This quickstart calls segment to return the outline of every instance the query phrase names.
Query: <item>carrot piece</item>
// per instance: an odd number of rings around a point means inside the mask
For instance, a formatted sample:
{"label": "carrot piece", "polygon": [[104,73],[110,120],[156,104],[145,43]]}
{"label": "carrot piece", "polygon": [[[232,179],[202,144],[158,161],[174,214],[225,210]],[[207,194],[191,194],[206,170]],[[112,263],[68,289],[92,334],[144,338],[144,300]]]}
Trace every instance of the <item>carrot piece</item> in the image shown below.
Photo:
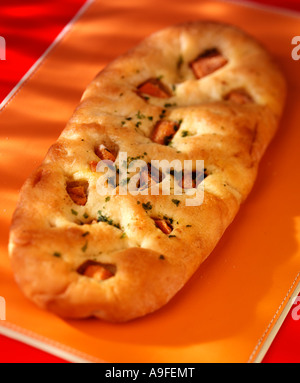
{"label": "carrot piece", "polygon": [[151,173],[149,171],[149,167],[142,169],[140,173],[140,183],[139,187],[141,190],[145,189],[149,187],[151,187]]}
{"label": "carrot piece", "polygon": [[179,128],[179,127],[178,123],[172,121],[164,120],[160,120],[162,121],[158,121],[151,136],[151,139],[155,142],[162,145],[168,145],[176,133]]}
{"label": "carrot piece", "polygon": [[142,190],[147,189],[145,188],[151,187],[152,183],[152,179],[155,184],[162,182],[162,177],[160,174],[159,170],[158,170],[150,165],[151,164],[147,164],[147,169],[146,167],[141,170],[140,175],[140,183],[139,188]]}
{"label": "carrot piece", "polygon": [[138,92],[143,98],[142,94],[148,95],[153,97],[162,98],[167,98],[171,97],[171,93],[170,92],[167,88],[159,79],[152,78],[139,85],[138,88]]}
{"label": "carrot piece", "polygon": [[112,152],[103,145],[101,145],[95,149],[95,152],[98,157],[102,160],[108,160],[114,162],[116,161],[116,158]]}
{"label": "carrot piece", "polygon": [[154,219],[155,223],[156,227],[157,227],[165,234],[169,234],[173,231],[173,227],[167,221],[160,219]]}
{"label": "carrot piece", "polygon": [[244,90],[242,89],[237,89],[230,92],[230,93],[225,96],[225,100],[234,102],[234,103],[242,105],[249,103],[252,103],[253,101],[252,97]]}
{"label": "carrot piece", "polygon": [[207,51],[201,55],[195,60],[190,63],[190,66],[192,69],[196,78],[200,79],[212,73],[226,65],[229,61],[216,49],[212,49]]}
{"label": "carrot piece", "polygon": [[102,281],[111,278],[113,275],[110,271],[106,269],[102,266],[97,264],[90,264],[85,270],[83,275],[87,277],[96,279],[98,281]]}
{"label": "carrot piece", "polygon": [[87,194],[85,186],[81,185],[72,184],[67,186],[67,191],[71,199],[78,205],[84,206],[87,202]]}
{"label": "carrot piece", "polygon": [[103,265],[95,261],[91,260],[88,260],[78,267],[77,272],[81,275],[83,275],[87,277],[96,279],[98,281],[102,281],[107,279],[110,278],[115,275],[114,271],[112,270],[116,268],[112,265]]}
{"label": "carrot piece", "polygon": [[98,163],[97,161],[90,161],[89,163],[91,171],[94,172],[96,172]]}
{"label": "carrot piece", "polygon": [[182,187],[183,189],[187,189],[196,188],[196,181],[193,177],[192,173],[188,173],[188,174],[183,175],[182,180]]}

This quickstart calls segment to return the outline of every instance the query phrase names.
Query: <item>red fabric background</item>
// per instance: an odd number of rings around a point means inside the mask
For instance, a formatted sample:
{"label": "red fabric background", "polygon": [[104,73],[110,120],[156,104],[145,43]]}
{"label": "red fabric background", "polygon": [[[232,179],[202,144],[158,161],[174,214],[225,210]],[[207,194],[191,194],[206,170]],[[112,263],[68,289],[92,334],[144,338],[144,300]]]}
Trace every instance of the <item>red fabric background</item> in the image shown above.
{"label": "red fabric background", "polygon": [[[6,61],[1,61],[0,80],[0,103],[49,46],[65,26],[74,16],[85,2],[84,0],[1,0],[0,9],[0,36],[5,37],[7,46]],[[290,312],[264,359],[264,363],[283,362],[300,363],[300,358],[300,321],[294,321]],[[41,362],[45,363],[64,362],[63,360],[19,342],[0,335],[0,362],[4,363],[9,362]],[[254,0],[251,2],[281,7],[300,12],[300,0]]]}

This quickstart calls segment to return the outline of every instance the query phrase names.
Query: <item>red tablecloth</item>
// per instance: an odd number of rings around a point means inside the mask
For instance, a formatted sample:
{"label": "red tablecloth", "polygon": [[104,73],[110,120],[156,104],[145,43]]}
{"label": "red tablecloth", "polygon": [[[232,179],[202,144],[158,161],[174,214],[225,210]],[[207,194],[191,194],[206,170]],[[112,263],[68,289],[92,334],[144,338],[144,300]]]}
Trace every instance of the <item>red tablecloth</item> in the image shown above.
{"label": "red tablecloth", "polygon": [[[0,104],[26,73],[51,44],[63,29],[87,1],[83,0],[1,0],[0,9],[0,36],[5,37],[7,47],[6,56],[6,61],[1,61],[0,82]],[[300,350],[298,346],[300,342],[300,320],[294,320],[290,312],[265,357],[263,362],[300,362]],[[63,360],[19,342],[0,335],[0,362],[64,362]],[[283,7],[287,9],[300,12],[300,0],[253,0],[252,5],[256,3],[270,6]]]}

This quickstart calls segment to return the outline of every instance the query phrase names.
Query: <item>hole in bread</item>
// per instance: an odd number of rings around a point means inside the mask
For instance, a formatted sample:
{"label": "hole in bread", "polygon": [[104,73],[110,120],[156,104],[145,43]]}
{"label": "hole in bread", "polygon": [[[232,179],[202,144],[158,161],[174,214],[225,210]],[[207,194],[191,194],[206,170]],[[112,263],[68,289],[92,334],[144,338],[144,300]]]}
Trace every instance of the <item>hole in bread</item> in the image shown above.
{"label": "hole in bread", "polygon": [[153,219],[156,226],[156,227],[160,229],[163,233],[168,235],[172,233],[173,229],[173,227],[170,222],[164,219],[152,218]]}
{"label": "hole in bread", "polygon": [[205,51],[189,64],[196,78],[200,79],[216,71],[224,66],[228,63],[228,60],[222,55],[218,49],[214,48]]}
{"label": "hole in bread", "polygon": [[78,205],[83,206],[87,204],[88,189],[89,183],[85,180],[80,180],[78,181],[73,181],[67,182],[66,190],[73,202]]}
{"label": "hole in bread", "polygon": [[161,80],[157,78],[151,78],[141,84],[137,87],[138,91],[138,95],[147,100],[149,96],[159,98],[168,98],[172,96],[171,92],[165,84],[163,84]]}
{"label": "hole in bread", "polygon": [[254,101],[253,99],[245,89],[235,89],[228,93],[224,98],[224,100],[233,102],[237,104],[244,105],[244,104],[253,103]]}
{"label": "hole in bread", "polygon": [[88,260],[78,267],[77,272],[79,274],[87,277],[92,278],[98,281],[103,281],[108,279],[112,277],[116,274],[116,266],[111,264],[103,264],[92,260]]}
{"label": "hole in bread", "polygon": [[80,223],[83,225],[93,225],[98,223],[97,219],[93,218],[88,218],[83,222]]}
{"label": "hole in bread", "polygon": [[161,120],[156,123],[156,124],[151,136],[152,141],[159,144],[164,145],[168,145],[171,141],[176,133],[179,129],[180,125],[180,123],[168,120]]}

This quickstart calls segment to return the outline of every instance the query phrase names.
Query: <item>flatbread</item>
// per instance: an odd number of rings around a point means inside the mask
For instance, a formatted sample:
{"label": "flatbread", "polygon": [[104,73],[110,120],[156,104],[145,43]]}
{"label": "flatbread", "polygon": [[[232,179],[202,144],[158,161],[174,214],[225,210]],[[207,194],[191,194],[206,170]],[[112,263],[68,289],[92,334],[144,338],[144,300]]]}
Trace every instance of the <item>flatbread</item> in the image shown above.
{"label": "flatbread", "polygon": [[[25,295],[39,306],[67,318],[95,317],[114,322],[127,321],[155,311],[166,304],[185,284],[203,261],[208,257],[231,222],[254,184],[260,159],[277,129],[284,104],[286,91],[285,79],[269,53],[254,39],[235,27],[214,22],[199,21],[176,25],[153,34],[130,51],[109,64],[86,89],[79,105],[56,143],[51,147],[42,164],[28,179],[22,189],[19,202],[12,221],[9,246],[12,265],[16,280]],[[185,188],[182,195],[141,195],[120,195],[120,184],[117,178],[111,185],[116,195],[103,196],[98,193],[97,184],[101,175],[96,166],[101,159],[117,164],[121,152],[128,155],[128,163],[136,159],[144,160],[148,166],[152,160],[166,161],[204,160],[204,169],[200,183],[193,172],[181,182]],[[163,179],[158,169],[155,177],[146,166],[137,187],[141,191],[150,190],[151,185],[161,186]],[[187,206],[187,200],[191,198],[187,190],[196,187],[204,192],[203,204],[196,206]],[[172,173],[172,182],[179,181]]]}

